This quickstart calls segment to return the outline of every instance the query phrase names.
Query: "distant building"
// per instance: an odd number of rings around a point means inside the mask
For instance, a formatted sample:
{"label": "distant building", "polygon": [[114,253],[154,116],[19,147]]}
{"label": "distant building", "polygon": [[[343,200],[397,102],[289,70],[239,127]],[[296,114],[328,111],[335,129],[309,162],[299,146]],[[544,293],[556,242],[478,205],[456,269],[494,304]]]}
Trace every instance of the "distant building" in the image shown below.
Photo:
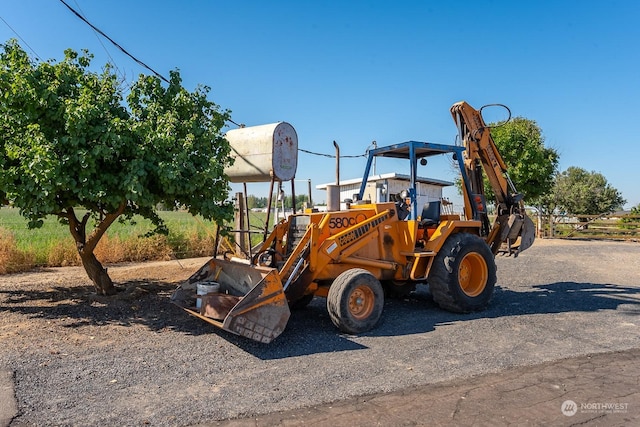
{"label": "distant building", "polygon": [[[392,173],[370,176],[368,177],[363,200],[378,203],[391,201],[390,195],[395,195],[409,188],[410,179],[409,175],[405,175],[392,172]],[[442,188],[454,185],[452,182],[422,177],[417,177],[416,185],[417,199],[417,205],[421,206],[428,202],[442,200]],[[362,181],[362,177],[357,179],[341,180],[339,185],[340,189],[340,194],[341,208],[345,208],[345,199],[354,199],[354,194],[358,194]],[[335,185],[335,182],[317,185],[315,189],[324,190],[330,185]]]}

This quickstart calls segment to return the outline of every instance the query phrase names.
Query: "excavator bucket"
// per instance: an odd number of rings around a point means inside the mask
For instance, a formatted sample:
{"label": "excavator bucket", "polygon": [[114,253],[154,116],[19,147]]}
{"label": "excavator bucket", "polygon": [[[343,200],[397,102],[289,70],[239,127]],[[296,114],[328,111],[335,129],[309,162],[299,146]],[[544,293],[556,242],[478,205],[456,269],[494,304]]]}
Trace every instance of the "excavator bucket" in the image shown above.
{"label": "excavator bucket", "polygon": [[497,218],[497,221],[500,225],[502,246],[498,252],[504,254],[517,256],[520,253],[532,246],[535,239],[536,227],[532,220],[525,214],[510,214],[512,215]]}
{"label": "excavator bucket", "polygon": [[533,245],[535,238],[536,231],[536,227],[532,220],[526,215],[524,215],[524,219],[519,236],[520,240],[518,247],[518,253],[520,253]]}
{"label": "excavator bucket", "polygon": [[209,261],[186,281],[178,286],[170,300],[188,313],[224,330],[264,343],[269,343],[282,333],[289,319],[290,311],[281,281],[277,269],[253,266],[240,262],[214,258]]}

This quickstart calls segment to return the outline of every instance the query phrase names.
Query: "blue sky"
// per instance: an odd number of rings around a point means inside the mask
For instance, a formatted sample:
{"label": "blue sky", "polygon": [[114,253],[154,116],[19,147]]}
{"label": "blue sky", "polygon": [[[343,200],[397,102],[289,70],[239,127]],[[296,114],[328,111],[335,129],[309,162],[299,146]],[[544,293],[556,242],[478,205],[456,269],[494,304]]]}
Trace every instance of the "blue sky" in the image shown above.
{"label": "blue sky", "polygon": [[[629,207],[640,203],[639,171],[640,149],[637,106],[640,92],[640,2],[634,0],[616,1],[400,1],[120,1],[66,0],[121,45],[163,75],[178,68],[189,90],[200,84],[211,86],[210,99],[231,112],[234,121],[250,126],[286,120],[297,129],[300,148],[321,153],[334,154],[333,141],[338,141],[343,155],[362,155],[374,139],[379,146],[411,140],[453,144],[456,132],[448,107],[463,99],[477,108],[488,103],[508,104],[513,114],[537,121],[548,145],[560,152],[560,171],[574,165],[601,173],[622,193]],[[145,70],[103,39],[104,48],[92,30],[56,0],[3,0],[0,15],[41,58],[61,59],[65,48],[88,48],[95,56],[96,67],[112,60],[129,81]],[[301,153],[296,179],[309,180],[315,185],[335,180],[335,160]],[[433,161],[419,174],[452,181],[454,174],[445,162]],[[361,177],[365,159],[344,159],[341,163],[341,179]],[[403,162],[380,165],[378,172],[406,172]],[[17,35],[0,20],[1,42]],[[249,186],[249,192],[260,195],[266,188]],[[297,194],[305,193],[306,183],[297,183]],[[314,192],[315,201],[326,200],[323,193]],[[444,194],[455,199],[455,189],[448,189]]]}

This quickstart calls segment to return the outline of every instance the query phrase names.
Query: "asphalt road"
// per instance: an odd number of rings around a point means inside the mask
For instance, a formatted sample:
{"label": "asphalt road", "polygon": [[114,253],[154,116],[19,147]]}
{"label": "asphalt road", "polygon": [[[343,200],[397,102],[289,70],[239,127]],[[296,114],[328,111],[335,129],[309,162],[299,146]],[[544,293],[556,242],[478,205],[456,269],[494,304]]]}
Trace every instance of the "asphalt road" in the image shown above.
{"label": "asphalt road", "polygon": [[[19,414],[12,425],[141,425],[191,425],[313,406],[369,394],[395,392],[445,381],[457,381],[573,357],[640,348],[640,243],[547,240],[540,241],[516,259],[498,258],[498,283],[492,303],[486,312],[467,315],[448,313],[437,308],[424,287],[408,299],[387,301],[382,319],[376,330],[359,336],[342,335],[332,326],[322,299],[315,299],[305,310],[294,312],[284,333],[270,345],[263,345],[220,331],[198,320],[184,317],[183,313],[167,302],[167,295],[160,295],[154,311],[167,313],[165,324],[103,322],[104,327],[74,323],[73,334],[93,334],[93,338],[81,345],[53,337],[46,342],[20,349],[0,348],[0,370],[14,371]],[[5,303],[0,310],[12,310]]]}

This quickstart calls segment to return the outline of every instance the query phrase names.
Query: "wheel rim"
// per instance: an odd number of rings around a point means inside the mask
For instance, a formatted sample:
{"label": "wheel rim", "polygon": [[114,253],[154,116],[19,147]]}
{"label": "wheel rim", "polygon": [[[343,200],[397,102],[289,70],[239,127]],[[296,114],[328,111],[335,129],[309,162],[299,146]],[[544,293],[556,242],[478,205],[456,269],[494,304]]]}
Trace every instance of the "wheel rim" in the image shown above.
{"label": "wheel rim", "polygon": [[358,285],[350,295],[348,305],[350,314],[355,318],[359,320],[365,319],[369,317],[373,311],[375,303],[375,296],[371,288],[363,285]]}
{"label": "wheel rim", "polygon": [[480,253],[471,252],[464,256],[459,266],[458,276],[461,289],[468,297],[475,297],[482,293],[486,286],[488,275],[488,267],[484,259]]}

